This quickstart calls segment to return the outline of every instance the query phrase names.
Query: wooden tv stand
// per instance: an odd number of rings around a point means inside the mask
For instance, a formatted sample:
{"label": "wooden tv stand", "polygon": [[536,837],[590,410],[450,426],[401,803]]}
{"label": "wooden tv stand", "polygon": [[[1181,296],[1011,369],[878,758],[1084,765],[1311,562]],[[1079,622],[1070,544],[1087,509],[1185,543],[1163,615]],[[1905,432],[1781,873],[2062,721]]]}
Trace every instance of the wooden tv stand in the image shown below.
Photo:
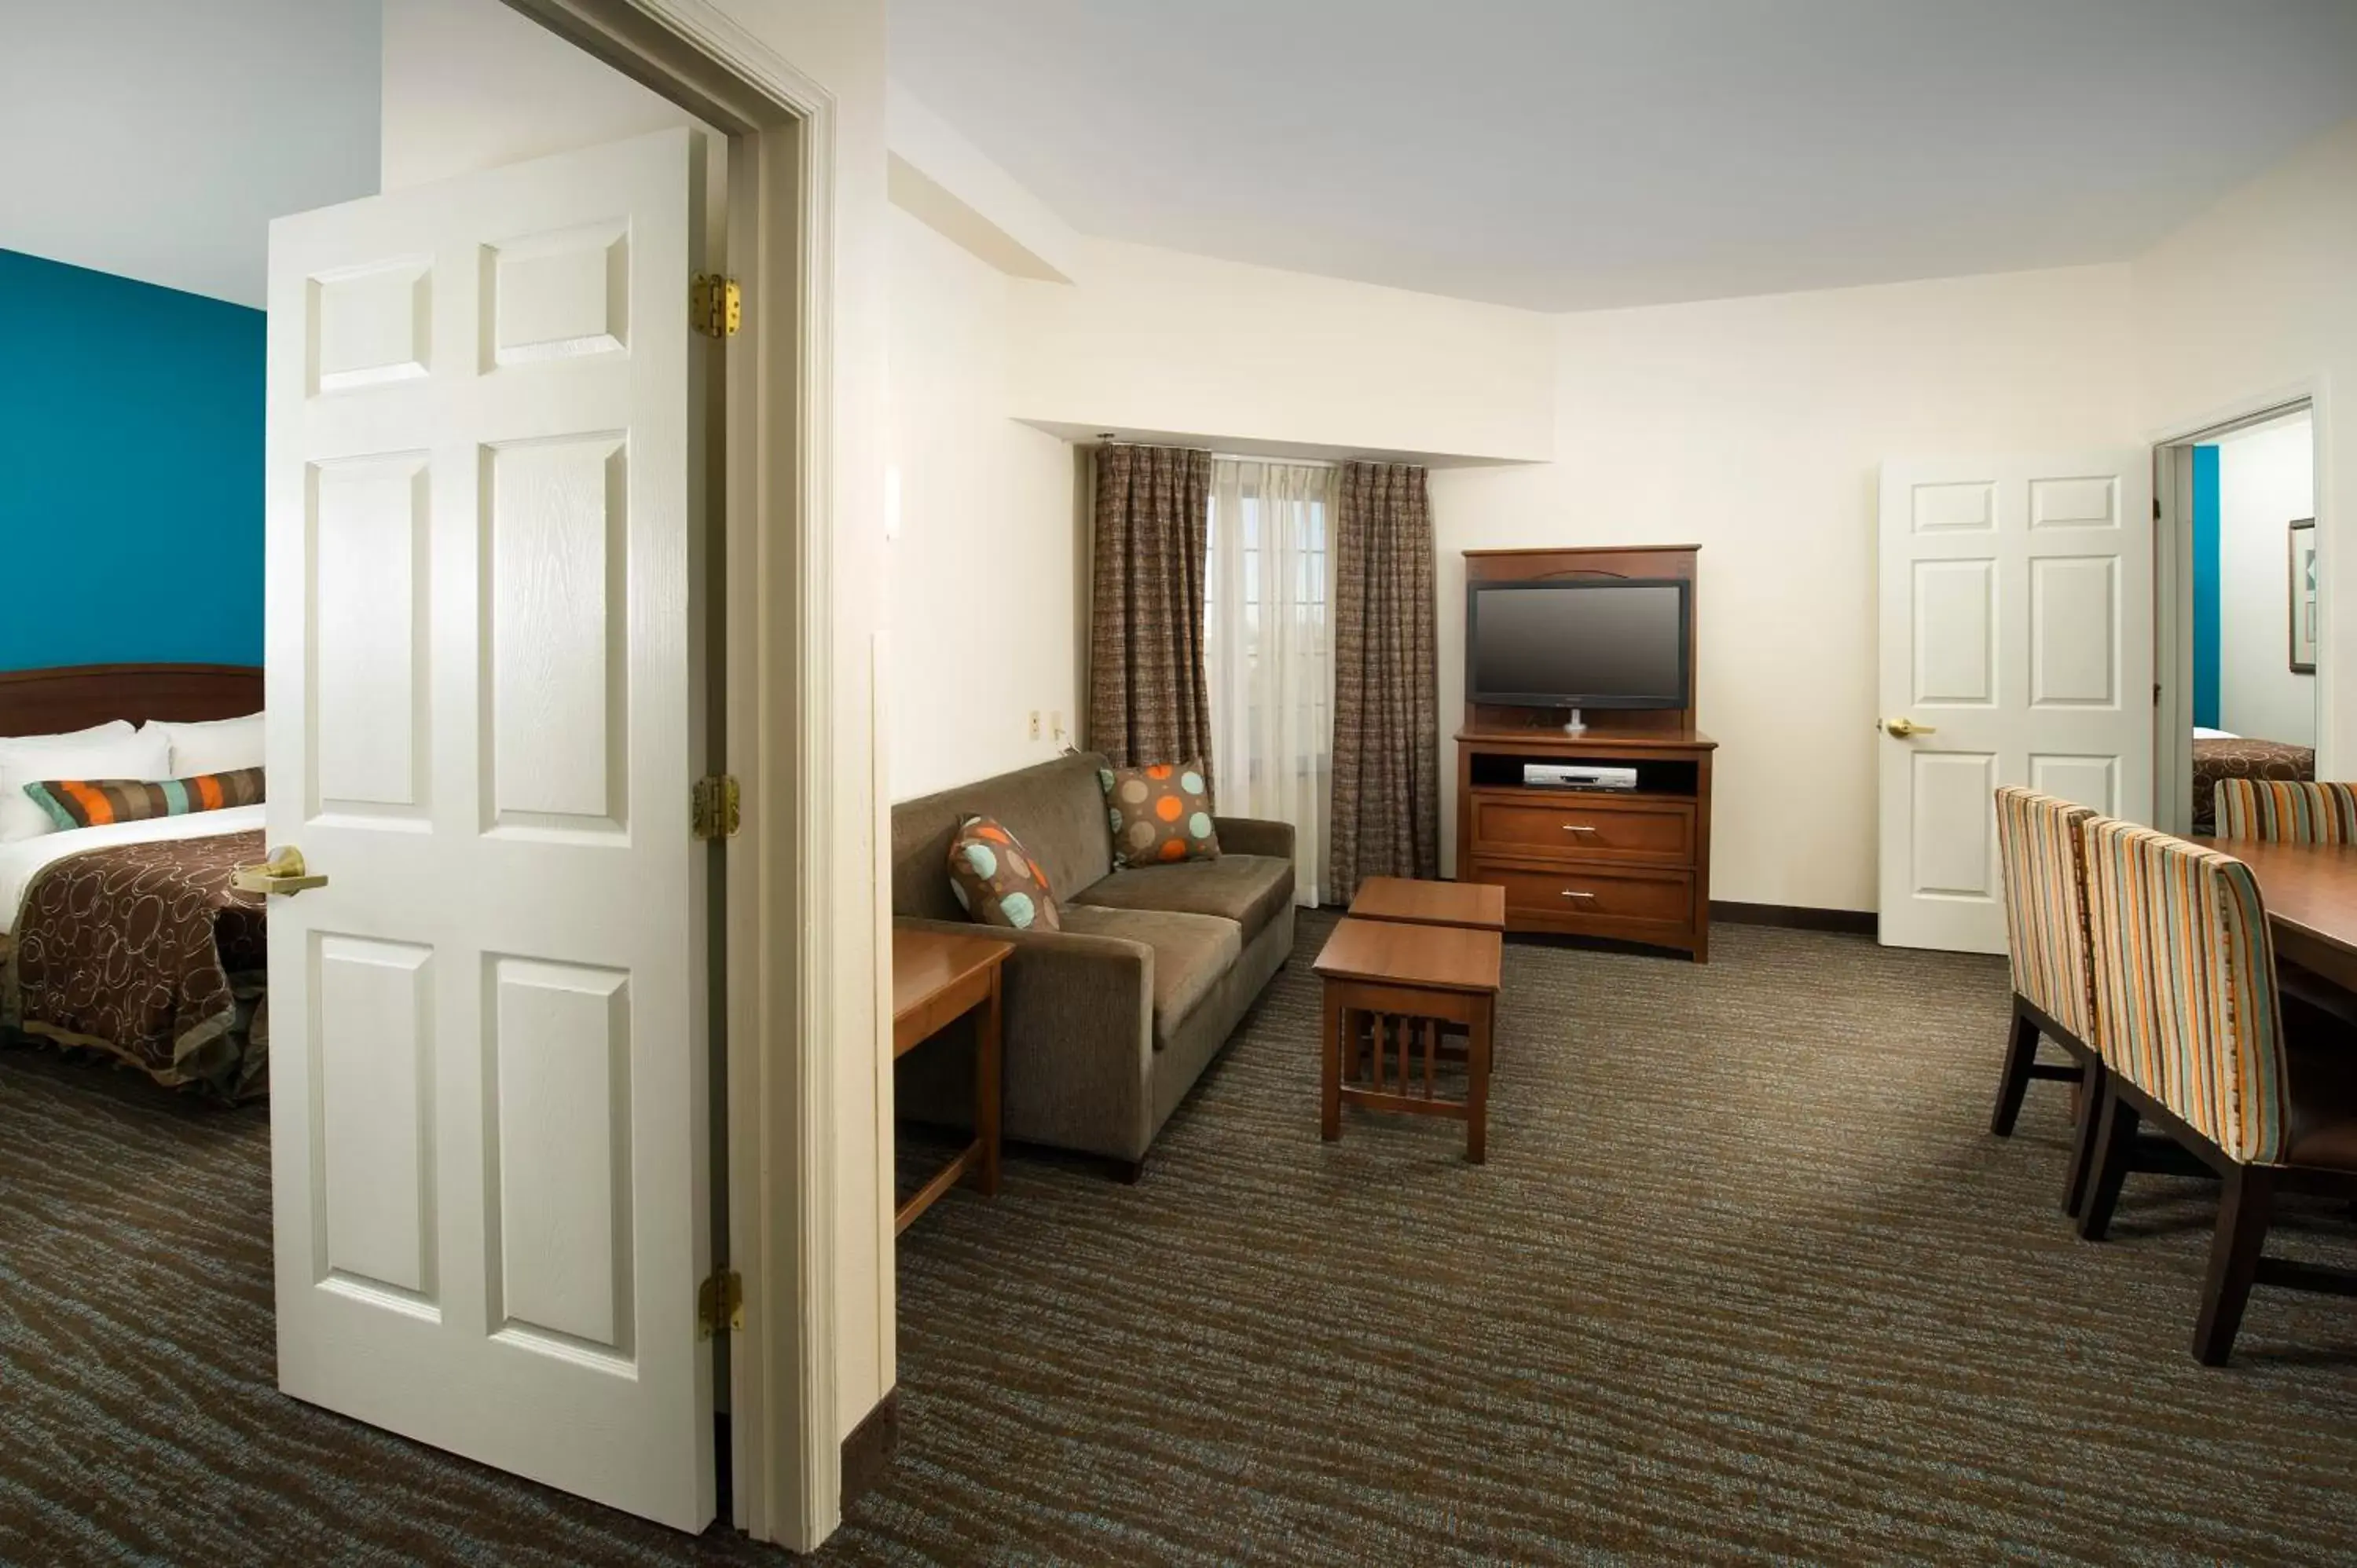
{"label": "wooden tv stand", "polygon": [[[1566,735],[1558,711],[1470,705],[1458,735],[1456,879],[1498,885],[1505,892],[1507,929],[1621,940],[1685,951],[1696,962],[1707,961],[1712,762],[1716,743],[1695,728],[1692,701],[1683,711],[1590,711],[1586,733]],[[1468,581],[1524,581],[1575,576],[1695,579],[1696,546],[1466,552]],[[1637,768],[1640,787],[1628,792],[1526,786],[1521,780],[1524,762],[1583,763]],[[1700,618],[1697,593],[1692,588],[1688,669],[1696,669],[1692,634]]]}
{"label": "wooden tv stand", "polygon": [[[1499,885],[1505,890],[1507,929],[1613,938],[1684,950],[1697,961],[1707,961],[1711,739],[1690,731],[1649,735],[1594,730],[1576,737],[1553,730],[1468,730],[1458,733],[1458,773],[1457,878]],[[1639,768],[1641,787],[1630,792],[1523,786],[1519,781],[1524,761],[1599,763]]]}

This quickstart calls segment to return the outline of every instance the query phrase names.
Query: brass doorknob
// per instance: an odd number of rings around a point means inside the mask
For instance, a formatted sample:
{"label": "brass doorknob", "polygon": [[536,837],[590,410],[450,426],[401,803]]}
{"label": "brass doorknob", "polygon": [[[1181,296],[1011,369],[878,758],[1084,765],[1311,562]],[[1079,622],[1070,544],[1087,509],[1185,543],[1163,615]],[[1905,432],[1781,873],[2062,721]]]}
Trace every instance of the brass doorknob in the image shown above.
{"label": "brass doorknob", "polygon": [[1936,726],[1918,724],[1906,717],[1901,717],[1878,722],[1888,734],[1896,738],[1906,738],[1913,736],[1936,734]]}

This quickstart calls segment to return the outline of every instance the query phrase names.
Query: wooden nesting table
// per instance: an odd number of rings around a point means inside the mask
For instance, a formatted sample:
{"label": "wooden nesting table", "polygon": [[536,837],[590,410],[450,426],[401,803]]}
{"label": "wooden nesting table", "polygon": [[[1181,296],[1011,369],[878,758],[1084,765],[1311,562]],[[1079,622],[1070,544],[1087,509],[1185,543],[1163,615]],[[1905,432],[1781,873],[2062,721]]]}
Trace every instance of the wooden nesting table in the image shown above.
{"label": "wooden nesting table", "polygon": [[[1486,1112],[1503,945],[1499,930],[1469,925],[1424,925],[1398,918],[1361,918],[1354,901],[1353,915],[1339,922],[1311,967],[1325,981],[1321,1051],[1321,1136],[1329,1142],[1339,1137],[1344,1103],[1379,1112],[1453,1118],[1466,1122],[1468,1161],[1482,1164],[1486,1157]],[[1461,1101],[1439,1099],[1435,1089],[1435,1062],[1442,1058],[1443,1028],[1453,1024],[1466,1031],[1467,1095]],[[1345,1056],[1355,1065],[1367,1044],[1370,1068],[1367,1083],[1344,1082]],[[1421,1091],[1417,1091],[1415,1057],[1421,1046]]]}
{"label": "wooden nesting table", "polygon": [[995,1197],[1000,1185],[1001,972],[1013,944],[982,935],[895,928],[893,938],[895,1060],[966,1014],[978,1008],[973,1142],[896,1210],[896,1235],[970,1172],[976,1175],[979,1191]]}
{"label": "wooden nesting table", "polygon": [[1505,923],[1505,888],[1492,884],[1442,882],[1383,876],[1366,879],[1347,911],[1351,918],[1385,920],[1421,925],[1465,927],[1502,932]]}

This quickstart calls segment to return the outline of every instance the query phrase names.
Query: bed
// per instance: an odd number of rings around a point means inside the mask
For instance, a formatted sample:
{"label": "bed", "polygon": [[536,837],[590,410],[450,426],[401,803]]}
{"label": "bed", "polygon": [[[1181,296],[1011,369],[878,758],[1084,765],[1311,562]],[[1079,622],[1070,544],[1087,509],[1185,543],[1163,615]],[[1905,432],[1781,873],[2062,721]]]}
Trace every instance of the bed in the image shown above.
{"label": "bed", "polygon": [[2239,779],[2305,781],[2315,779],[2315,755],[2313,746],[2247,737],[2221,730],[2197,728],[2192,742],[2193,832],[2198,836],[2214,832],[2214,790],[2221,779]]}
{"label": "bed", "polygon": [[[0,1029],[12,1042],[91,1052],[130,1066],[170,1087],[197,1089],[232,1101],[258,1097],[267,1086],[266,919],[263,898],[231,887],[231,868],[264,858],[264,806],[253,804],[57,831],[0,843]],[[196,724],[255,715],[263,709],[263,671],[252,666],[117,663],[0,673],[0,738],[67,735],[113,722]]]}

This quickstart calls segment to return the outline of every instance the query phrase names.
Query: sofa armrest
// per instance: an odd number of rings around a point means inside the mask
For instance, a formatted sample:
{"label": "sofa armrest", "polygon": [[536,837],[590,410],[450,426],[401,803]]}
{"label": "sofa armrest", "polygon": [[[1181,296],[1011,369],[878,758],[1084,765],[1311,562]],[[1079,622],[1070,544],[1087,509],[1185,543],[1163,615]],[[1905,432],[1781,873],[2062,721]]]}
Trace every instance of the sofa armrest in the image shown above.
{"label": "sofa armrest", "polygon": [[1142,1158],[1152,1132],[1151,1075],[1154,952],[1142,942],[1092,933],[1012,929],[967,922],[895,918],[895,929],[985,935],[1006,940],[1014,947],[1002,973],[1003,1126],[1006,1136],[1132,1160]]}
{"label": "sofa armrest", "polygon": [[1214,816],[1213,822],[1222,852],[1292,860],[1295,854],[1296,828],[1290,822],[1242,817]]}

